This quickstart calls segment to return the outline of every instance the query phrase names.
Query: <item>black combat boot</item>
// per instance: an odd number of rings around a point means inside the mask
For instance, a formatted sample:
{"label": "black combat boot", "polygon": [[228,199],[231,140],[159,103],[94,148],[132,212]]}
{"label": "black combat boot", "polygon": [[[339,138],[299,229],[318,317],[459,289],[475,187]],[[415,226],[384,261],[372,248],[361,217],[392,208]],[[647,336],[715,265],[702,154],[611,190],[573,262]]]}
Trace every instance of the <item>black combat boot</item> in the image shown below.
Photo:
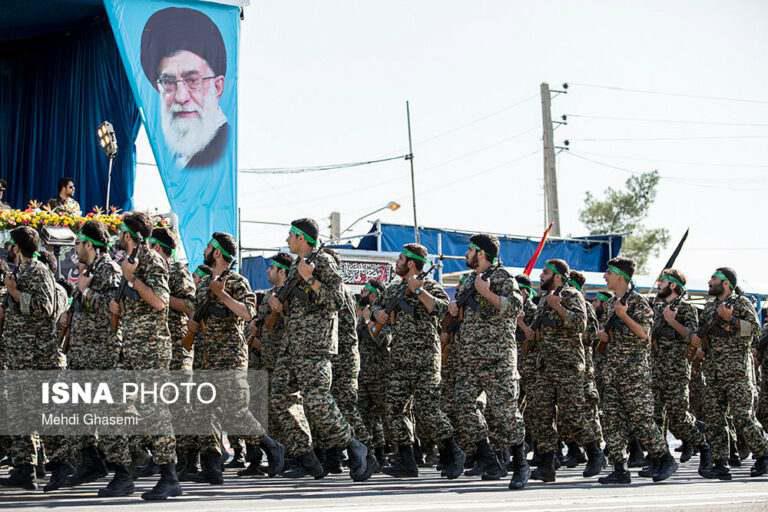
{"label": "black combat boot", "polygon": [[165,500],[170,497],[176,497],[182,495],[182,490],[178,480],[174,463],[160,465],[160,470],[161,478],[151,490],[144,493],[140,496],[146,501]]}
{"label": "black combat boot", "polygon": [[[238,476],[262,476],[267,474],[261,469],[261,463],[264,452],[258,445],[252,444],[246,444],[246,459],[250,464],[244,469],[238,472]],[[288,464],[285,462],[284,466]]]}
{"label": "black combat boot", "polygon": [[710,469],[712,465],[712,458],[711,449],[708,443],[706,441],[699,446],[699,450],[700,458],[698,470],[699,474],[702,475],[702,472]]}
{"label": "black combat boot", "polygon": [[374,450],[378,465],[378,470],[374,472],[380,472],[386,463],[385,456],[385,451],[383,446],[378,446]]}
{"label": "black combat boot", "polygon": [[325,453],[325,458],[323,464],[324,468],[331,474],[339,474],[343,473],[342,462],[342,450],[339,448],[328,448]]}
{"label": "black combat boot", "polygon": [[571,442],[567,443],[568,451],[565,458],[562,460],[564,466],[568,468],[573,468],[588,461],[579,444],[575,442]]}
{"label": "black combat boot", "polygon": [[369,465],[369,455],[368,448],[356,438],[352,438],[347,446],[347,451],[349,462],[350,477],[356,482],[360,482],[368,480],[376,468]]}
{"label": "black combat boot", "polygon": [[628,447],[629,455],[628,468],[643,467],[646,463],[645,455],[643,449],[639,440],[633,438],[630,442]]}
{"label": "black combat boot", "polygon": [[631,476],[626,464],[622,462],[614,465],[614,471],[608,475],[604,477],[599,478],[598,481],[601,484],[631,484]]}
{"label": "black combat boot", "polygon": [[680,463],[685,463],[689,461],[693,456],[695,451],[694,446],[686,441],[683,441],[681,448],[682,448],[680,458]]}
{"label": "black combat boot", "polygon": [[99,489],[98,494],[99,497],[122,497],[132,495],[135,489],[132,477],[127,467],[116,464],[114,476],[105,488]]}
{"label": "black combat boot", "polygon": [[44,492],[49,492],[57,490],[65,485],[68,476],[73,474],[75,470],[74,467],[67,463],[56,461],[51,462],[51,476],[48,483],[43,488]]}
{"label": "black combat boot", "polygon": [[151,456],[148,460],[147,464],[140,466],[135,469],[134,474],[135,478],[146,478],[151,477],[159,473],[161,467],[155,463],[154,459]]}
{"label": "black combat boot", "polygon": [[108,475],[107,467],[105,462],[96,446],[91,445],[81,450],[81,459],[80,464],[76,466],[76,470],[73,476],[68,477],[65,486],[70,487],[92,482],[104,477]]}
{"label": "black combat boot", "polygon": [[476,468],[478,468],[463,472],[467,476],[472,476],[488,474],[493,475],[499,474],[502,470],[498,466],[498,460],[487,439],[484,439],[478,442],[475,454],[476,462]]}
{"label": "black combat boot", "polygon": [[699,473],[701,477],[708,479],[731,480],[732,478],[727,460],[719,460],[715,462],[714,466],[704,469],[700,468]]}
{"label": "black combat boot", "polygon": [[556,457],[555,452],[540,452],[540,462],[536,469],[530,474],[530,479],[535,480],[540,480],[544,482],[553,482],[556,480],[555,457]]}
{"label": "black combat boot", "polygon": [[282,475],[287,478],[301,478],[307,475],[309,475],[316,479],[321,479],[325,477],[327,473],[313,450],[309,450],[308,452],[295,457],[295,465],[293,468],[283,472]]}
{"label": "black combat boot", "polygon": [[200,472],[199,461],[199,451],[196,449],[189,449],[182,452],[181,460],[183,460],[183,464],[177,476],[178,476],[179,481],[192,481],[192,478]]}
{"label": "black combat boot", "polygon": [[207,483],[211,485],[223,485],[223,474],[221,462],[222,457],[215,451],[208,450],[200,455],[202,469],[198,474],[190,476],[190,481],[201,483]]}
{"label": "black combat boot", "polygon": [[480,478],[483,480],[499,480],[508,477],[508,471],[506,467],[505,459],[504,451],[499,450],[494,453],[494,458],[496,459],[496,463],[490,466],[486,466],[485,470]]}
{"label": "black combat boot", "polygon": [[272,477],[283,472],[285,465],[285,451],[284,446],[270,437],[266,435],[262,439],[260,445],[261,448],[267,456],[268,465],[267,472],[268,476]]}
{"label": "black combat boot", "polygon": [[761,476],[768,472],[768,455],[764,455],[757,457],[756,461],[750,470],[750,476],[753,477]]}
{"label": "black combat boot", "polygon": [[599,474],[606,465],[606,462],[604,454],[597,441],[594,441],[586,445],[586,452],[588,459],[585,469],[582,474],[585,478],[593,477]]}
{"label": "black combat boot", "polygon": [[658,460],[656,464],[657,469],[652,478],[654,482],[659,482],[668,479],[672,474],[676,472],[678,468],[678,464],[669,451],[667,450]]}
{"label": "black combat boot", "polygon": [[659,460],[657,459],[651,458],[645,466],[638,472],[638,476],[642,478],[652,478],[654,474],[658,473],[658,464]]}
{"label": "black combat boot", "polygon": [[465,461],[465,455],[453,437],[450,437],[442,441],[439,446],[440,458],[443,463],[446,478],[451,479],[455,479],[462,475]]}
{"label": "black combat boot", "polygon": [[741,467],[741,457],[740,457],[736,441],[734,438],[731,438],[729,445],[730,456],[729,459],[729,463],[731,467]]}
{"label": "black combat boot", "polygon": [[412,444],[399,444],[398,454],[399,456],[397,461],[389,466],[383,467],[382,472],[396,478],[413,478],[418,477],[418,467],[415,460],[413,448]]}
{"label": "black combat boot", "polygon": [[38,487],[35,468],[32,464],[26,463],[28,464],[21,464],[12,468],[7,478],[0,478],[0,486],[7,487],[16,487],[28,490],[37,490]]}
{"label": "black combat boot", "polygon": [[511,451],[512,461],[511,460],[513,475],[509,484],[509,489],[514,490],[519,490],[524,488],[527,484],[530,474],[530,467],[528,463],[525,443],[521,443],[521,444],[513,446]]}
{"label": "black combat boot", "polygon": [[242,444],[239,440],[233,447],[234,454],[232,460],[224,466],[227,469],[241,469],[245,468],[245,457]]}

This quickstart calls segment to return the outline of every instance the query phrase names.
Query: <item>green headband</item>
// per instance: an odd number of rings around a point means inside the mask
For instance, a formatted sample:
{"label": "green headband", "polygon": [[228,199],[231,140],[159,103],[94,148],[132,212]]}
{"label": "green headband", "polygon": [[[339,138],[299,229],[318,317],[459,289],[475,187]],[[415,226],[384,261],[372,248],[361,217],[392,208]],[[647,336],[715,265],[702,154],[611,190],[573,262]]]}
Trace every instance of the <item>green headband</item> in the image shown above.
{"label": "green headband", "polygon": [[280,269],[287,271],[289,270],[289,267],[273,259],[272,261],[271,259],[271,265]]}
{"label": "green headband", "polygon": [[171,257],[175,259],[176,255],[176,249],[171,247],[167,244],[161,241],[154,237],[150,237],[146,240],[150,245],[153,244],[158,245],[170,251],[171,251]]}
{"label": "green headband", "polygon": [[219,250],[223,256],[227,259],[232,259],[232,257],[230,253],[222,247],[218,241],[214,238],[213,237],[209,243],[213,248]]}
{"label": "green headband", "polygon": [[80,232],[77,233],[77,238],[81,241],[85,242],[89,242],[95,247],[100,247],[105,248],[108,244],[98,241]]}
{"label": "green headband", "polygon": [[430,262],[426,258],[411,251],[404,247],[401,253],[402,254],[407,258],[425,263],[425,264]]}
{"label": "green headband", "polygon": [[364,289],[368,290],[370,293],[374,293],[378,295],[380,293],[378,289],[373,286],[369,283],[367,283],[364,287]]}
{"label": "green headband", "polygon": [[301,229],[294,225],[291,225],[290,232],[298,236],[303,236],[309,245],[314,246],[317,244],[317,240],[309,235]]}
{"label": "green headband", "polygon": [[679,287],[684,291],[685,289],[685,285],[679,280],[673,276],[669,274],[663,274],[661,278],[660,277],[660,281],[665,281],[676,284]]}
{"label": "green headband", "polygon": [[133,238],[137,240],[141,239],[140,238],[138,234],[123,222],[119,227],[119,230],[123,232],[127,233]]}
{"label": "green headband", "polygon": [[603,292],[599,292],[596,294],[596,298],[602,302],[606,302],[610,301],[612,297],[609,295]]}
{"label": "green headband", "polygon": [[532,298],[535,294],[535,293],[532,287],[528,285],[520,283],[518,283],[519,287],[523,289],[527,289],[529,298]]}
{"label": "green headband", "polygon": [[609,264],[608,268],[608,272],[612,273],[619,276],[623,278],[628,282],[631,282],[632,278],[627,273],[615,266]]}
{"label": "green headband", "polygon": [[[478,251],[482,251],[487,253],[488,252],[478,246],[474,243],[471,242],[469,245],[469,248]],[[492,263],[496,263],[498,261],[498,257],[494,257]]]}
{"label": "green headband", "polygon": [[203,278],[209,275],[211,275],[199,267],[195,269],[194,274],[195,274],[201,278]]}
{"label": "green headband", "polygon": [[712,277],[716,277],[722,281],[724,281],[728,282],[732,289],[734,287],[733,283],[730,280],[723,272],[719,271],[718,271],[714,273]]}
{"label": "green headband", "polygon": [[568,284],[572,286],[577,289],[577,290],[582,291],[582,286],[576,281],[572,279],[568,279]]}
{"label": "green headband", "polygon": [[545,267],[552,271],[553,273],[562,276],[560,277],[564,277],[562,273],[552,264],[548,262],[546,264],[545,262]]}

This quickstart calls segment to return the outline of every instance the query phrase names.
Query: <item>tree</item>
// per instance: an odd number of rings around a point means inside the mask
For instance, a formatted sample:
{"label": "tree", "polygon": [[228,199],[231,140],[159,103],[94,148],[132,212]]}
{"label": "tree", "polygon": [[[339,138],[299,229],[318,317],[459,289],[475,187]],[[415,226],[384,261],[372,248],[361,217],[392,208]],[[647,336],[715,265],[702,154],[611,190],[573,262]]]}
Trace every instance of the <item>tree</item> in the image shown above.
{"label": "tree", "polygon": [[642,225],[656,197],[656,188],[660,179],[658,170],[631,176],[625,183],[625,189],[619,190],[610,187],[606,189],[604,200],[596,199],[590,192],[586,193],[584,207],[579,213],[580,220],[588,229],[590,234],[614,234],[619,233],[625,235],[621,251],[622,255],[635,260],[639,272],[646,272],[645,266],[650,255],[658,256],[661,249],[666,246],[669,240],[668,230],[663,228],[648,229]]}

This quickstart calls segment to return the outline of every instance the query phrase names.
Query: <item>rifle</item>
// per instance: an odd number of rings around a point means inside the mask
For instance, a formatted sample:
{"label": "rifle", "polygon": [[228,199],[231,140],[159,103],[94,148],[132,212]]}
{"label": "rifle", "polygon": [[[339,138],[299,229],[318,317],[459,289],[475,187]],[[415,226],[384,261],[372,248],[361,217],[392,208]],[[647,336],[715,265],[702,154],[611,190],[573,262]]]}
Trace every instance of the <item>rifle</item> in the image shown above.
{"label": "rifle", "polygon": [[[303,281],[298,272],[298,266],[296,271],[293,275],[276,294],[276,297],[285,308],[287,302],[294,292]],[[283,315],[283,313],[271,310],[264,321],[265,328],[270,332],[275,329]],[[326,243],[324,241],[317,250],[309,255],[306,259],[306,263],[311,263],[315,261],[322,251]]]}
{"label": "rifle", "polygon": [[[544,313],[549,309],[549,305],[546,301],[546,296],[543,297],[543,302],[544,303],[540,302],[541,306],[537,312],[536,316],[530,327],[533,331],[537,331],[542,327]],[[559,286],[552,294],[554,296],[558,296],[562,293],[563,286]]]}
{"label": "rifle", "polygon": [[[392,316],[398,309],[408,313],[413,313],[414,308],[405,302],[405,295],[409,289],[405,285],[402,292],[391,299],[385,306],[385,312],[389,318],[389,323],[393,322]],[[384,323],[380,323],[374,319],[374,323],[370,328],[370,332],[373,337],[377,336],[381,332],[385,325]],[[433,271],[436,265],[433,264],[430,268],[420,273],[416,276],[416,280],[422,280]]]}
{"label": "rifle", "polygon": [[[441,332],[450,334],[454,334],[459,331],[460,326],[464,319],[465,309],[468,307],[474,311],[478,310],[480,306],[476,298],[477,292],[474,281],[459,291],[456,297],[456,303],[459,308],[458,316],[454,316],[447,312],[443,318],[441,324]],[[483,272],[480,276],[483,281],[487,281],[490,277],[500,266],[499,264],[491,266]]]}
{"label": "rifle", "polygon": [[[719,334],[727,333],[727,330],[720,325],[723,321],[715,308],[710,321],[701,328],[700,328],[698,336],[701,340],[701,347],[706,353],[708,344],[708,338],[712,333]],[[699,347],[690,342],[688,349],[688,359],[692,361]],[[733,306],[733,295],[725,300],[722,304]]]}
{"label": "rifle", "polygon": [[[211,315],[211,311],[214,299],[213,295],[209,288],[203,301],[194,311],[192,320],[199,325],[195,328],[188,324],[186,333],[182,340],[182,346],[188,351],[192,349],[194,343],[194,339],[197,333],[205,331],[205,323]],[[224,272],[213,280],[220,281],[224,279],[230,272],[229,266]]]}
{"label": "rifle", "polygon": [[[129,283],[123,275],[121,278],[121,283],[115,299],[119,304],[128,294]],[[120,319],[121,315],[112,313],[110,322],[113,332],[116,333],[119,327]],[[134,264],[138,255],[139,246],[137,244],[128,257],[128,263]],[[133,296],[138,295],[133,289]]]}
{"label": "rifle", "polygon": [[[71,305],[67,313],[68,315],[67,322],[61,334],[59,341],[59,345],[62,353],[67,354],[70,346],[70,340],[69,336],[73,322],[73,317],[76,312],[81,312],[83,307],[83,297],[78,286],[73,295]],[[92,274],[96,259],[83,271],[84,277],[88,277]]]}
{"label": "rifle", "polygon": [[[612,309],[611,315],[605,322],[603,329],[607,334],[609,330],[615,330],[622,322]],[[630,282],[627,290],[618,301],[623,305],[626,305],[629,297],[634,289],[634,283]],[[600,342],[598,345],[598,350],[600,353],[604,353],[608,342]]]}
{"label": "rifle", "polygon": [[265,293],[261,292],[256,292],[257,307],[257,315],[253,322],[253,327],[248,338],[248,346],[253,349],[257,350],[261,349],[260,343],[263,335],[263,331],[265,316],[260,313],[261,306],[263,306],[265,299]]}

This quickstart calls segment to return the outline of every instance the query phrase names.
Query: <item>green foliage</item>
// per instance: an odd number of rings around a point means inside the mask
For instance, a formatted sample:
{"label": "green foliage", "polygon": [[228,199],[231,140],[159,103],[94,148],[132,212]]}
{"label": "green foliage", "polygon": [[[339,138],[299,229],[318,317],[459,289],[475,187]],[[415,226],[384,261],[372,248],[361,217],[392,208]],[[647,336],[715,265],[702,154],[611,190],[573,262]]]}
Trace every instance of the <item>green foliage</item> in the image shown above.
{"label": "green foliage", "polygon": [[635,260],[640,272],[647,272],[645,266],[650,255],[658,256],[660,250],[666,246],[669,240],[669,231],[663,228],[649,229],[642,225],[656,197],[656,190],[659,180],[658,171],[653,171],[632,176],[626,181],[624,189],[618,190],[611,187],[606,189],[604,200],[596,199],[590,192],[586,193],[584,207],[579,214],[580,221],[587,226],[590,234],[625,234],[621,254]]}

